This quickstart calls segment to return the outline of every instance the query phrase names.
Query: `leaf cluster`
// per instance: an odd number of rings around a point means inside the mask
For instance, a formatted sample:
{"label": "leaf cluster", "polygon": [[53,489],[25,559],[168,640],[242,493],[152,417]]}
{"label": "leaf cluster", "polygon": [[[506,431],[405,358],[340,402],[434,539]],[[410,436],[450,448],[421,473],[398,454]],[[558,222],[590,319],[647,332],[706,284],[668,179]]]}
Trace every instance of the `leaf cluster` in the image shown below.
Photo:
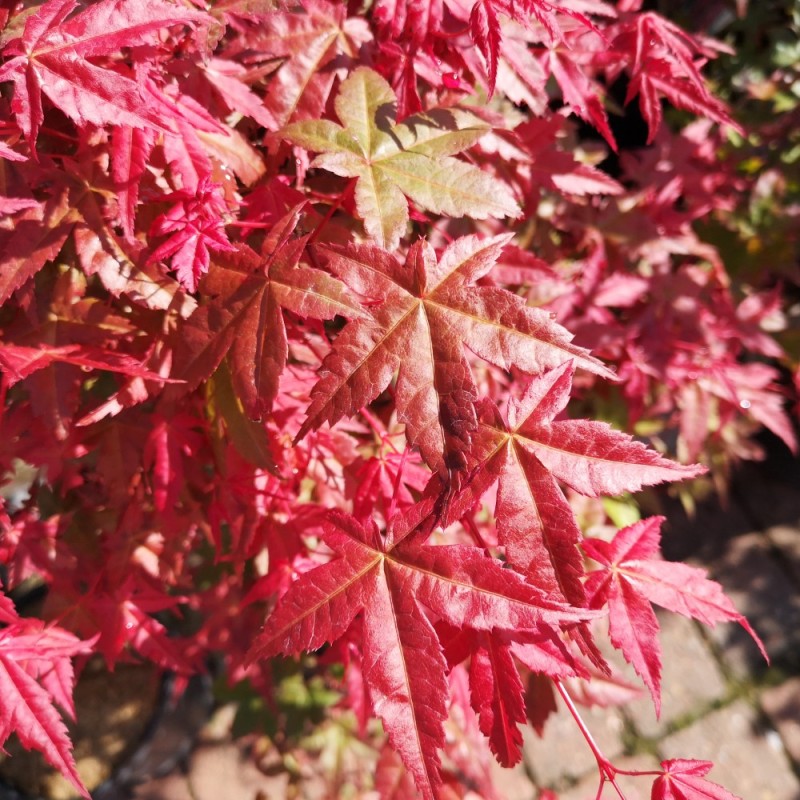
{"label": "leaf cluster", "polygon": [[[661,655],[652,603],[710,624],[745,621],[701,570],[661,560],[658,517],[609,531],[600,500],[668,482],[693,479],[757,452],[749,436],[761,424],[795,447],[778,368],[792,362],[772,334],[784,303],[779,288],[733,283],[719,249],[698,234],[701,220],[729,224],[742,187],[740,169],[719,157],[722,145],[743,130],[703,77],[703,66],[727,48],[633,2],[507,0],[376,1],[364,9],[325,0],[181,2],[174,0],[45,0],[0,8],[0,469],[0,562],[5,592],[47,584],[41,619],[22,619],[6,594],[0,595],[0,744],[14,733],[88,797],[57,708],[72,715],[73,661],[95,653],[109,664],[141,659],[186,676],[216,655],[231,685],[248,683],[264,706],[281,708],[290,687],[279,655],[315,664],[313,712],[327,706],[375,756],[376,772],[359,787],[383,796],[462,797],[471,785],[492,796],[487,752],[507,767],[521,760],[521,724],[541,732],[565,681],[591,701],[593,680],[629,690],[603,657],[598,620],[659,705]],[[653,797],[733,797],[706,779],[707,762],[674,759],[654,775]],[[669,106],[698,119],[681,129],[664,123]],[[622,136],[636,114],[643,127],[640,142]]]}

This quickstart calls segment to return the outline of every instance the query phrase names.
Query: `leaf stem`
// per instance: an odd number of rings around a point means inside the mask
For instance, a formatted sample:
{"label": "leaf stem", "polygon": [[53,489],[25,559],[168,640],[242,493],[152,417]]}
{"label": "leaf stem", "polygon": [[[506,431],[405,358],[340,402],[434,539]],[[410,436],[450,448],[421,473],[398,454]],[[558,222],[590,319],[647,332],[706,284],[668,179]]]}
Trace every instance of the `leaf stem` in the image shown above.
{"label": "leaf stem", "polygon": [[554,678],[553,682],[591,750],[597,763],[600,774],[600,780],[596,800],[600,800],[605,782],[609,782],[622,800],[626,800],[625,796],[615,780],[615,776],[619,773],[633,775],[637,775],[641,773],[619,770],[605,757],[579,713],[571,697],[559,679]]}
{"label": "leaf stem", "polygon": [[357,178],[351,178],[348,183],[345,189],[337,199],[335,203],[331,205],[326,214],[311,234],[308,240],[308,244],[313,243],[338,209],[351,197],[354,191]]}
{"label": "leaf stem", "polygon": [[391,520],[394,516],[396,511],[403,471],[405,466],[407,455],[409,451],[408,445],[407,444],[401,455],[401,460],[398,468],[393,487],[393,492],[389,508],[387,512],[387,520]]}
{"label": "leaf stem", "polygon": [[460,521],[477,546],[481,548],[487,556],[491,556],[491,552],[488,546],[484,540],[472,516],[467,515],[460,520]]}

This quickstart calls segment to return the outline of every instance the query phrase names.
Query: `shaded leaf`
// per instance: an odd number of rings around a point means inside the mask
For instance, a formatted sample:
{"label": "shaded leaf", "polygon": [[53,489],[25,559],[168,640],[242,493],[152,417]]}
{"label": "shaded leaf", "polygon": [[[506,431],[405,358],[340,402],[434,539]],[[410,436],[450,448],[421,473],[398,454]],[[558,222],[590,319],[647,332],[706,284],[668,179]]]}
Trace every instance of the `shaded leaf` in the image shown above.
{"label": "shaded leaf", "polygon": [[210,376],[225,356],[229,354],[231,381],[249,416],[260,417],[269,412],[277,392],[278,384],[287,357],[287,338],[281,309],[286,308],[304,317],[331,319],[337,315],[354,318],[363,314],[361,307],[338,280],[323,272],[300,264],[308,237],[294,237],[294,231],[302,209],[300,205],[277,223],[265,245],[263,258],[245,245],[237,245],[229,254],[218,253],[203,290],[214,298],[195,312],[182,329],[176,347],[174,376],[186,381],[188,391]]}

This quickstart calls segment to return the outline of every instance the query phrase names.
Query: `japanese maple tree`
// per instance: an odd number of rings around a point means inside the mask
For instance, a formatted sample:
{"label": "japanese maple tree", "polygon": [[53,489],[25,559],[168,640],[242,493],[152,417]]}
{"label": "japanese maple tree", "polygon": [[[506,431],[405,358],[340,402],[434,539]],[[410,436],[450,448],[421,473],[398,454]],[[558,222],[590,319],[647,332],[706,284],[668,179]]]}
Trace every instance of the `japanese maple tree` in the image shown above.
{"label": "japanese maple tree", "polygon": [[[661,651],[652,603],[708,624],[737,622],[759,637],[702,570],[660,559],[660,517],[645,518],[602,540],[582,522],[575,499],[620,496],[662,483],[722,477],[730,461],[758,455],[750,435],[762,424],[796,449],[779,369],[796,367],[770,332],[781,312],[780,287],[733,282],[718,249],[697,234],[698,221],[733,210],[743,181],[721,150],[744,129],[703,76],[704,65],[729,49],[629,0],[480,0],[333,2],[326,0],[11,0],[0,5],[0,468],[6,487],[0,502],[0,745],[14,733],[87,796],[61,715],[73,716],[74,662],[144,660],[186,677],[216,654],[231,685],[245,681],[270,704],[279,690],[282,657],[299,658],[336,690],[363,740],[381,751],[375,776],[361,787],[387,798],[464,796],[459,770],[489,798],[493,788],[483,760],[460,764],[445,732],[450,724],[508,768],[521,760],[521,724],[543,731],[557,691],[584,732],[571,687],[611,679],[597,620],[660,706]],[[710,763],[679,758],[648,774],[654,798],[734,797],[706,778]],[[620,772],[589,739],[602,788]],[[48,595],[35,616],[25,610],[25,590],[44,584]]]}

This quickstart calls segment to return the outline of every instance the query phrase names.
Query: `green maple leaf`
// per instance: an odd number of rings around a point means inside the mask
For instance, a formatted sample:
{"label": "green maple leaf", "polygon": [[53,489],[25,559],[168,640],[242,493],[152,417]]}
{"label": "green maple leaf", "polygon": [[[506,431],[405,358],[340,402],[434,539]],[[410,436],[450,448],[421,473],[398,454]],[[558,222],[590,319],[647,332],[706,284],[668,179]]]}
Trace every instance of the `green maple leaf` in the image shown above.
{"label": "green maple leaf", "polygon": [[453,217],[468,216],[475,218],[518,216],[519,208],[507,185],[472,165],[452,157],[476,143],[489,129],[483,122],[462,109],[437,109],[407,118],[402,124],[396,124],[396,96],[387,82],[370,68],[359,68],[343,83],[333,106],[342,125],[328,120],[305,121],[288,125],[280,134],[291,143],[320,154],[311,165],[343,177],[356,178],[355,197],[356,207],[368,234],[380,245],[390,250],[396,248],[409,220],[407,197],[424,210]]}

